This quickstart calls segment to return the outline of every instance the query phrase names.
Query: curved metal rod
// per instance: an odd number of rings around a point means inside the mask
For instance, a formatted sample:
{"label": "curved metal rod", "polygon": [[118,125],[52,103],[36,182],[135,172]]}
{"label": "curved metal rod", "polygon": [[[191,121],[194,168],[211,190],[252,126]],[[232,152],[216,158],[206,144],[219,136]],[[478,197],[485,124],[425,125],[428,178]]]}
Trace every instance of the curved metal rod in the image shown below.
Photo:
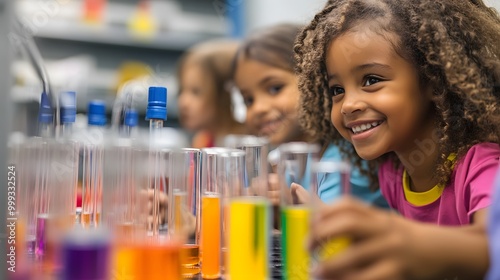
{"label": "curved metal rod", "polygon": [[29,60],[36,72],[42,83],[43,91],[47,94],[55,112],[54,124],[55,128],[55,134],[57,138],[60,125],[60,113],[59,98],[53,93],[50,82],[47,72],[45,68],[43,59],[35,42],[32,35],[23,25],[17,17],[14,21],[13,27],[16,34],[20,37],[19,39],[20,46],[24,48],[28,56]]}
{"label": "curved metal rod", "polygon": [[128,87],[131,81],[128,81],[119,89],[113,105],[112,111],[111,128],[118,130],[120,129],[120,122],[122,118],[122,114],[124,113],[126,109],[131,109],[133,106],[133,96],[132,91]]}

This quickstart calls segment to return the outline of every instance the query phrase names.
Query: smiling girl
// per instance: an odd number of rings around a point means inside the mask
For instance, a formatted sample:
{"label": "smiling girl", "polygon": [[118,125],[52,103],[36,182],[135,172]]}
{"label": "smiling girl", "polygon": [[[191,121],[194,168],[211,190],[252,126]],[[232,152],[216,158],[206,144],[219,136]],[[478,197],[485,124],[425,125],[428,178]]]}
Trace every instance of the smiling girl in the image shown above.
{"label": "smiling girl", "polygon": [[[480,1],[432,0],[336,0],[329,3],[301,33],[294,49],[298,60],[299,87],[303,93],[302,106],[305,127],[320,132],[321,136],[347,148],[344,153],[370,161],[371,166],[378,167],[380,189],[390,205],[401,213],[406,219],[373,209],[352,199],[347,199],[318,211],[313,228],[311,247],[316,249],[323,241],[342,236],[351,236],[355,242],[349,249],[337,257],[321,263],[316,271],[318,277],[341,279],[431,279],[440,278],[479,279],[484,276],[488,263],[485,217],[491,201],[491,189],[500,158],[500,52],[500,18]],[[328,119],[334,126],[324,124]]]}
{"label": "smiling girl", "polygon": [[[299,141],[317,143],[323,147],[321,154],[321,160],[343,160],[337,146],[321,139],[315,139],[312,134],[307,132],[300,126],[298,113],[300,93],[298,87],[298,78],[294,72],[293,44],[302,26],[290,24],[281,24],[257,31],[244,40],[237,53],[233,66],[234,80],[242,95],[247,108],[246,125],[257,135],[267,137],[272,145],[278,145],[289,142]],[[374,191],[369,188],[369,181],[367,177],[361,174],[363,168],[355,168],[351,174],[351,190],[352,194],[370,204],[382,207],[387,207],[387,203],[382,197],[380,191]],[[329,174],[320,177],[318,195],[324,203],[331,202],[339,197],[342,193],[340,177]],[[308,196],[308,192],[294,183],[292,190],[300,199]],[[276,182],[277,178],[270,177],[271,185]]]}

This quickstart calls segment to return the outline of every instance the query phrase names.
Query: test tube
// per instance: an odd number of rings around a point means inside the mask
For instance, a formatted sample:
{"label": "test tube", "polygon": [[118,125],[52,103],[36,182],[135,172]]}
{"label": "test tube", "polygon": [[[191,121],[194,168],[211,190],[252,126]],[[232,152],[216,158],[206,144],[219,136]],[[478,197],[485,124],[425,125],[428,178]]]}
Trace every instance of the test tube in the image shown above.
{"label": "test tube", "polygon": [[[228,239],[227,244],[228,248],[227,267],[227,274],[230,279],[248,279],[250,276],[255,279],[266,279],[270,278],[269,272],[270,216],[271,209],[269,200],[259,192],[261,186],[251,186],[250,183],[257,184],[263,181],[251,179],[262,179],[259,177],[249,177],[249,160],[245,157],[249,154],[241,150],[235,150],[227,154],[220,155],[217,162],[218,176],[218,182],[224,188],[225,193],[229,193],[227,232],[225,234]],[[260,174],[256,169],[254,174]]]}
{"label": "test tube", "polygon": [[268,196],[268,167],[267,158],[269,151],[269,143],[265,138],[248,135],[229,135],[224,140],[224,142],[227,147],[239,149],[245,151],[245,184],[248,187],[242,190],[247,195],[266,197]]}
{"label": "test tube", "polygon": [[[135,256],[135,263],[137,279],[150,279],[155,280],[172,279],[174,280],[181,279],[181,252],[182,246],[187,238],[181,232],[177,232],[171,239],[166,230],[171,230],[165,204],[162,205],[162,199],[166,199],[168,193],[168,214],[175,206],[172,202],[170,195],[173,194],[171,179],[172,151],[168,149],[158,149],[150,147],[159,158],[153,162],[150,161],[151,150],[149,150],[147,157],[150,165],[140,163],[146,161],[146,156],[140,153],[140,159],[137,163],[136,167],[137,173],[135,181],[139,194],[139,200],[138,207],[143,215],[145,209],[151,209],[145,205],[153,203],[156,208],[156,216],[160,221],[157,223],[159,232],[151,232],[151,220],[146,224],[147,228],[147,236],[143,238],[142,228],[144,230],[144,218],[138,218],[139,227],[141,230],[136,233],[137,236],[132,248],[132,251]],[[146,189],[149,195],[155,190],[155,199],[148,195],[146,198],[143,194]],[[156,219],[153,212],[148,212],[148,218]],[[156,189],[152,189],[152,181],[156,185]]]}
{"label": "test tube", "polygon": [[282,144],[278,149],[279,153],[278,172],[281,197],[280,217],[282,234],[281,235],[283,270],[282,275],[285,280],[300,279],[304,280],[309,279],[310,261],[309,253],[306,248],[306,239],[309,233],[309,219],[310,213],[308,201],[301,201],[299,197],[291,192],[290,186],[293,183],[299,184],[307,190],[312,189],[313,179],[311,173],[312,166],[318,159],[318,153],[320,149],[318,145],[301,142]]}
{"label": "test tube", "polygon": [[[25,209],[26,203],[23,193],[27,194],[24,189],[25,185],[26,172],[25,171],[26,167],[24,158],[26,154],[26,146],[24,136],[20,133],[14,133],[10,135],[8,146],[9,154],[8,164],[9,163],[6,188],[9,196],[15,199],[9,200],[6,207],[8,211],[7,218],[7,223],[10,228],[15,224],[15,236],[10,235],[10,238],[14,237],[15,251],[9,250],[7,256],[7,262],[16,265],[15,273],[18,278],[13,277],[13,279],[30,279],[31,268],[33,267],[30,256],[27,253],[27,217]],[[31,247],[33,250],[34,242],[33,240]],[[8,243],[12,243],[11,238]]]}
{"label": "test tube", "polygon": [[[102,202],[103,200],[102,210],[103,214],[102,221],[105,226],[111,229],[112,233],[119,239],[126,237],[130,237],[134,224],[139,213],[135,211],[137,207],[137,195],[138,191],[135,186],[134,177],[137,157],[137,153],[141,150],[135,147],[132,139],[123,137],[116,137],[105,146],[103,150],[104,154],[103,158],[104,162],[103,183],[104,184]],[[144,219],[144,224],[147,218],[147,213],[143,213],[140,217]],[[147,161],[140,163],[145,164],[140,168],[147,168]]]}
{"label": "test tube", "polygon": [[[315,203],[313,198],[318,196],[319,184],[322,181],[326,180],[326,178],[331,176],[338,177],[333,181],[339,181],[342,189],[342,194],[346,195],[350,194],[350,180],[351,166],[349,162],[345,161],[320,161],[312,164],[311,171],[312,180],[311,189],[311,196],[313,197],[311,200],[310,207],[313,212],[318,208],[318,203]],[[322,261],[326,259],[333,258],[341,252],[342,252],[349,247],[351,243],[351,238],[347,237],[341,237],[327,241],[313,254],[314,261]]]}
{"label": "test tube", "polygon": [[117,279],[136,279],[138,262],[140,261],[140,251],[137,244],[141,241],[138,237],[146,238],[149,209],[147,209],[148,181],[152,173],[149,167],[149,150],[141,147],[135,147],[133,142],[130,138],[116,137],[104,148],[104,166],[103,187],[102,225],[110,229],[113,236],[113,254],[111,264],[112,270]]}
{"label": "test tube", "polygon": [[161,213],[159,212],[160,196],[166,194],[167,186],[162,184],[165,179],[165,170],[161,168],[160,169],[161,161],[160,149],[155,146],[155,142],[160,138],[162,128],[165,120],[167,120],[167,110],[166,106],[167,98],[167,89],[163,87],[149,87],[148,92],[148,103],[146,111],[146,118],[150,123],[150,166],[154,171],[154,175],[150,181],[149,186],[153,191],[153,197],[152,202],[153,206],[152,211],[152,226],[150,230],[151,234],[155,236],[159,235],[162,228],[162,226],[159,222],[161,221]]}
{"label": "test tube", "polygon": [[[267,139],[251,135],[227,135],[224,140],[225,145],[228,147],[244,150],[246,154],[245,174],[245,178],[248,189],[252,194],[264,197],[268,197],[269,191],[270,191],[268,181],[268,172],[271,166],[268,165],[269,143]],[[277,215],[279,207],[277,205],[273,205],[272,221],[276,228],[278,227],[278,219]],[[272,252],[276,254],[280,252]],[[277,235],[272,237],[274,238],[278,236]]]}
{"label": "test tube", "polygon": [[40,202],[40,193],[38,187],[39,183],[37,174],[40,158],[36,157],[40,150],[36,147],[42,143],[41,138],[31,138],[22,144],[20,154],[20,163],[18,167],[19,177],[22,179],[18,182],[19,200],[19,218],[18,223],[25,231],[24,236],[26,247],[25,251],[29,261],[34,261],[36,257],[37,246],[36,237],[36,226],[37,216],[39,211],[38,206]]}
{"label": "test tube", "polygon": [[103,101],[95,100],[88,103],[88,127],[83,136],[82,153],[82,203],[81,222],[84,227],[94,227],[99,224],[102,204],[102,187],[103,149],[105,133],[106,117],[106,107]]}
{"label": "test tube", "polygon": [[[159,155],[159,162],[151,161],[151,148],[133,142],[130,138],[119,137],[105,148],[105,168],[103,202],[103,224],[111,228],[114,237],[112,267],[114,279],[181,279],[180,254],[181,244],[175,240],[171,240],[165,235],[153,235],[151,231],[152,225],[153,191],[151,184],[155,177],[157,170],[168,170],[169,157],[170,151],[166,150],[153,150]],[[162,177],[160,188],[168,188],[165,184],[166,178]]]}
{"label": "test tube", "polygon": [[168,226],[170,238],[183,241],[181,253],[182,276],[188,278],[194,277],[200,273],[199,241],[200,233],[200,161],[201,151],[198,149],[190,149],[189,148],[172,150],[170,154],[170,162],[171,164],[169,180],[169,217]]}
{"label": "test tube", "polygon": [[200,247],[201,265],[201,273],[203,279],[218,279],[221,275],[222,261],[221,257],[222,235],[222,191],[221,187],[217,182],[217,159],[218,155],[232,151],[230,149],[220,148],[206,148],[202,149],[201,180],[201,195],[202,199],[201,206],[201,234]]}
{"label": "test tube", "polygon": [[78,170],[78,158],[79,146],[77,142],[68,140],[56,140],[50,143],[50,150],[51,156],[48,168],[48,220],[45,221],[46,232],[48,235],[46,241],[46,246],[43,258],[44,265],[47,269],[49,274],[59,273],[62,261],[61,254],[61,243],[62,237],[75,225],[76,201],[76,189]]}

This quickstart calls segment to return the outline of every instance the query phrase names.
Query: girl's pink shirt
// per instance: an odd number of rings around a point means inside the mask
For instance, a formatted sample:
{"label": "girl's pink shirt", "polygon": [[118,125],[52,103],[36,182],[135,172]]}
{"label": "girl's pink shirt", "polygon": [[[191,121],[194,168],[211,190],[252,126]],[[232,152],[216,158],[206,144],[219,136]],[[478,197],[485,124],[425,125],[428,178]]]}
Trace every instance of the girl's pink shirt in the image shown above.
{"label": "girl's pink shirt", "polygon": [[499,167],[500,155],[500,145],[492,143],[480,143],[470,148],[466,155],[457,162],[453,171],[449,182],[444,189],[439,199],[429,204],[422,206],[416,206],[408,202],[405,197],[402,180],[403,174],[403,166],[395,170],[392,161],[387,161],[382,164],[379,170],[379,180],[381,192],[391,207],[397,210],[405,217],[414,220],[441,225],[466,225],[471,223],[473,213],[479,210],[490,206],[493,189],[493,184],[496,173]]}

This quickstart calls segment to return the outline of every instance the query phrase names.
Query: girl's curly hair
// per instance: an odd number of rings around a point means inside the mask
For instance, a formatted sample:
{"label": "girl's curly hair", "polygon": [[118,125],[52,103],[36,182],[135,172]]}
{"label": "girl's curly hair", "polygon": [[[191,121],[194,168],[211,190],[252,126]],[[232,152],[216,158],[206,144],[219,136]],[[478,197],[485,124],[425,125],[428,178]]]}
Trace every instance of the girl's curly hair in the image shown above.
{"label": "girl's curly hair", "polygon": [[[398,36],[397,42],[391,42],[396,53],[413,63],[418,71],[420,81],[434,90],[433,100],[436,113],[437,146],[440,155],[436,163],[436,175],[441,184],[447,184],[452,170],[452,163],[446,159],[452,153],[456,153],[459,160],[475,143],[490,142],[500,143],[500,61],[500,18],[494,9],[486,7],[481,0],[331,0],[302,31],[297,38],[294,49],[301,96],[301,119],[303,127],[318,139],[332,141],[340,147],[344,155],[355,158],[356,165],[362,169],[361,159],[356,155],[353,147],[336,131],[331,122],[332,97],[328,94],[328,85],[325,61],[328,48],[333,40],[357,25],[369,22],[369,28],[382,36],[392,33]],[[369,161],[369,166],[362,171],[372,177],[372,186],[377,187],[376,172],[379,161]],[[398,162],[394,154],[388,154],[382,158],[392,157]]]}

